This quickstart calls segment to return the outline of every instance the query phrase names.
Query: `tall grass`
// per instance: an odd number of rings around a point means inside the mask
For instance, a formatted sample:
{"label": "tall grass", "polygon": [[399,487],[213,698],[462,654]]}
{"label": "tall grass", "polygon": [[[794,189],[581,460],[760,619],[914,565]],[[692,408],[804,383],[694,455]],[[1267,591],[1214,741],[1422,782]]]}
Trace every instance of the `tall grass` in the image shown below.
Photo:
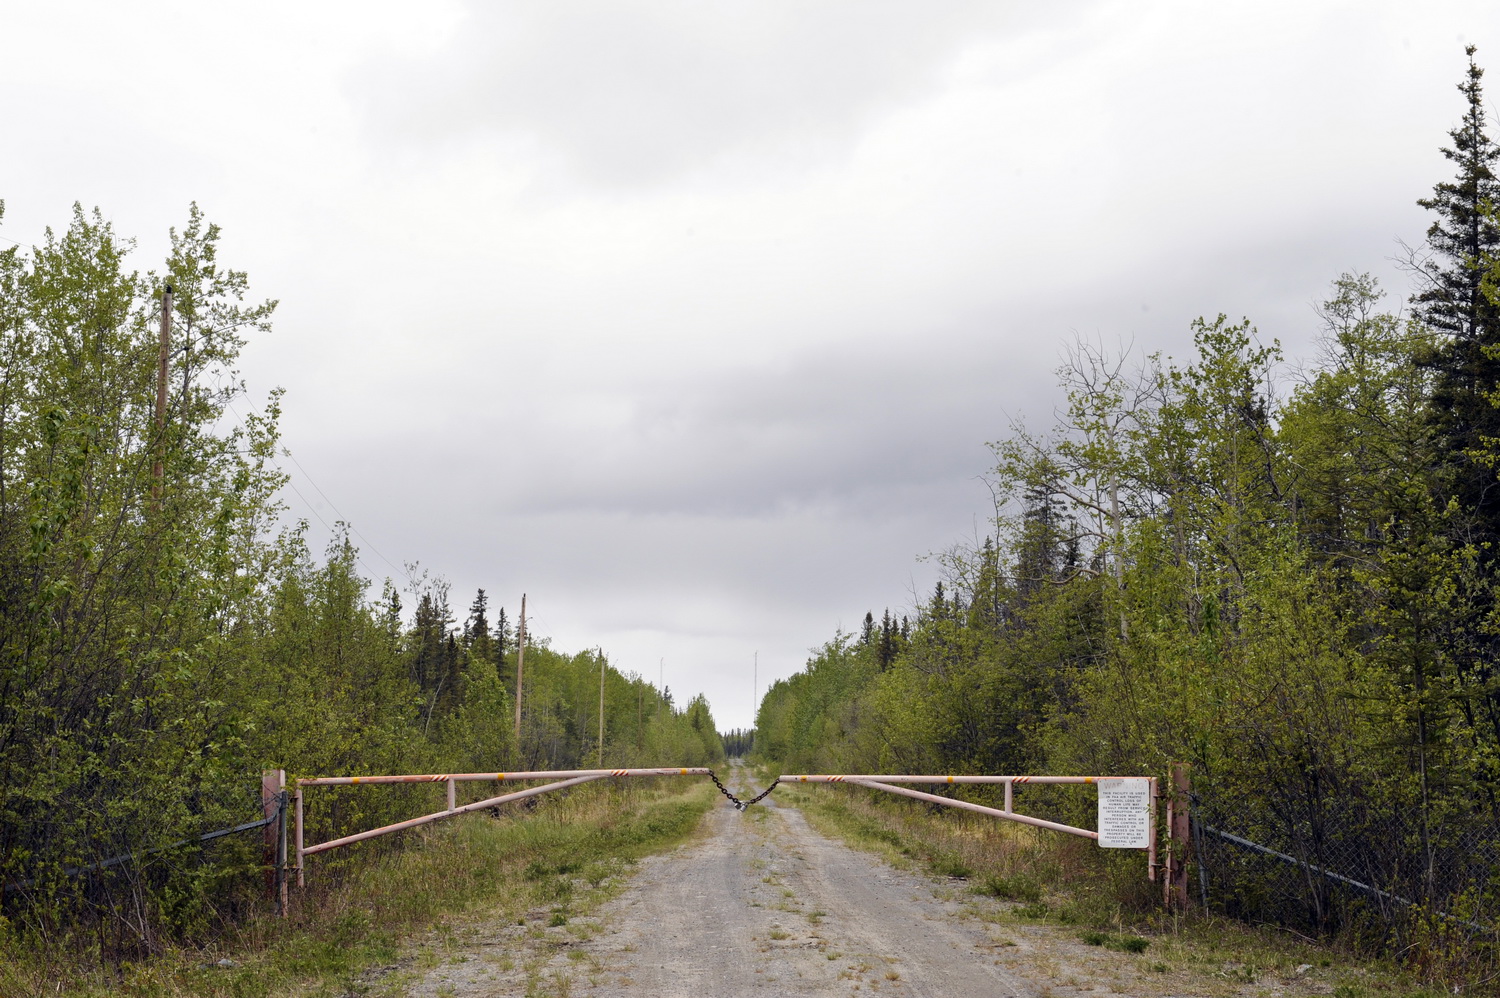
{"label": "tall grass", "polygon": [[636,859],[686,840],[717,796],[706,782],[662,779],[648,783],[590,784],[542,801],[534,812],[519,806],[459,818],[403,833],[403,849],[368,850],[368,861],[347,860],[338,879],[309,859],[307,889],[294,894],[286,920],[263,912],[246,920],[211,949],[175,949],[147,962],[106,969],[83,946],[47,946],[0,926],[0,997],[28,998],[64,994],[83,996],[125,995],[134,998],[258,998],[284,994],[341,995],[355,987],[374,969],[395,964],[413,936],[449,927],[477,914],[511,921],[564,919],[580,895],[616,880]]}
{"label": "tall grass", "polygon": [[[818,831],[880,855],[896,865],[951,879],[960,890],[1009,903],[982,912],[980,917],[1030,924],[1051,924],[1092,945],[1141,954],[1152,971],[1166,975],[1162,986],[1196,987],[1206,981],[1220,989],[1227,974],[1243,984],[1274,977],[1287,982],[1310,972],[1342,998],[1385,995],[1436,996],[1447,990],[1434,975],[1331,945],[1321,945],[1267,925],[1255,927],[1205,913],[1171,914],[1160,907],[1159,885],[1147,880],[1145,854],[1132,850],[1105,850],[1084,839],[951,809],[942,809],[855,787],[783,784],[775,791],[778,802],[796,805]],[[1469,982],[1465,994],[1495,994],[1494,982]]]}

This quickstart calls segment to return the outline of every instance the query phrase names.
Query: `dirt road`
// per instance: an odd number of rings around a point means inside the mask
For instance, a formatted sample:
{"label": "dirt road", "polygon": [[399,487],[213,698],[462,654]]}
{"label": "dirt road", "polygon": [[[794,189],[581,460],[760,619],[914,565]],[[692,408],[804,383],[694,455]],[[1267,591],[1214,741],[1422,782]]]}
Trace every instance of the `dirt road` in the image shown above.
{"label": "dirt road", "polygon": [[1048,928],[994,920],[964,889],[893,868],[814,832],[795,809],[775,806],[774,799],[743,814],[723,805],[707,816],[702,836],[686,847],[642,861],[627,888],[588,917],[545,929],[490,924],[435,948],[414,981],[409,973],[399,992],[415,996],[585,995],[720,998],[748,995],[831,995],[880,994],[909,996],[1081,994],[1091,990],[1140,993],[1136,959],[1084,946]]}
{"label": "dirt road", "polygon": [[856,988],[912,995],[1028,995],[1037,993],[995,958],[1004,947],[984,922],[956,917],[957,904],[936,897],[931,880],[898,871],[812,831],[798,811],[772,806],[759,819],[722,807],[709,818],[709,837],[694,849],[652,862],[613,908],[611,927],[597,942],[606,972],[593,994],[682,996],[795,995],[851,994]]}

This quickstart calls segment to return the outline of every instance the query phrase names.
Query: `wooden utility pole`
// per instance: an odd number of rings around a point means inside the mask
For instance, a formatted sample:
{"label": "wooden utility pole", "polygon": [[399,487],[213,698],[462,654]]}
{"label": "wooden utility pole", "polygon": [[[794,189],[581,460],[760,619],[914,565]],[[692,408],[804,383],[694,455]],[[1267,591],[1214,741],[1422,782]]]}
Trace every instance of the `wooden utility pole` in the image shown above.
{"label": "wooden utility pole", "polygon": [[521,757],[522,735],[522,705],[524,650],[526,637],[525,623],[526,619],[526,594],[523,593],[517,636],[517,677],[515,715],[515,740],[519,761]]}
{"label": "wooden utility pole", "polygon": [[598,762],[599,768],[603,768],[604,756],[603,757],[605,726],[604,714],[605,702],[605,661],[602,655],[602,646],[595,650],[599,658],[600,671],[599,722],[599,736],[598,745],[599,757]]}
{"label": "wooden utility pole", "polygon": [[155,410],[156,452],[153,468],[152,502],[158,504],[161,500],[165,444],[165,421],[168,386],[168,371],[170,355],[170,336],[172,297],[172,289],[169,283],[163,291],[160,323],[157,386],[157,396]]}

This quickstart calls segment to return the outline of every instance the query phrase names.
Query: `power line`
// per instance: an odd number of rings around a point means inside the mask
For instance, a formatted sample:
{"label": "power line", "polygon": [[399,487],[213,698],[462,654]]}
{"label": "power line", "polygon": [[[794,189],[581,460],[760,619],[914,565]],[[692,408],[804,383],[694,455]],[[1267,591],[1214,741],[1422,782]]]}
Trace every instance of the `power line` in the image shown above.
{"label": "power line", "polygon": [[282,447],[283,454],[292,461],[309,483],[328,504],[340,518],[341,522],[345,523],[370,549],[390,566],[398,571],[410,581],[414,581],[409,572],[405,568],[398,566],[388,558],[371,542],[363,535],[350,519],[343,514],[296,458],[289,448]]}
{"label": "power line", "polygon": [[[318,510],[297,487],[293,476],[289,473],[278,463],[273,458],[271,462],[273,466],[286,475],[286,483],[303,503],[306,508],[312,513],[330,534],[336,534],[336,529],[321,514]],[[340,518],[338,522],[342,522],[351,530],[363,539],[363,535],[345,518],[329,500],[329,504]],[[376,574],[375,570],[356,554],[356,560],[373,578]],[[371,545],[370,549],[388,563],[392,564],[389,559]],[[414,582],[410,574],[403,569],[398,569],[407,580]],[[317,490],[316,483],[303,471],[308,481]],[[322,490],[318,489],[319,494],[322,495]],[[291,457],[288,452],[286,456]]]}
{"label": "power line", "polygon": [[[285,472],[273,459],[272,463],[278,470],[287,475],[287,484],[303,503],[306,508],[313,514],[330,534],[335,534],[335,529],[322,516],[317,509],[301,492],[296,486],[290,474]],[[356,554],[356,560],[373,578],[375,571]]]}
{"label": "power line", "polygon": [[[343,523],[377,555],[409,582],[415,582],[409,571],[394,563],[369,541],[332,501],[286,446],[282,446],[282,454],[293,462],[304,478],[328,504]],[[336,533],[334,527],[327,522],[318,510],[297,487],[293,476],[272,455],[270,462],[276,469],[286,476],[287,484],[330,534]],[[243,428],[245,420],[234,406],[232,400],[226,400],[225,405],[238,421],[239,428]],[[356,560],[373,578],[377,572],[362,559],[356,556]]]}

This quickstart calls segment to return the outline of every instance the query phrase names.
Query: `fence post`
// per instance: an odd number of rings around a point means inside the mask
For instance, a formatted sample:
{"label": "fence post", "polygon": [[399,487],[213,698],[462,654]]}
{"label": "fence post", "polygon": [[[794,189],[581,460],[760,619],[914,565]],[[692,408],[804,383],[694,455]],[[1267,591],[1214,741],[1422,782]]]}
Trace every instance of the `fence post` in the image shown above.
{"label": "fence post", "polygon": [[1166,801],[1165,829],[1166,837],[1160,860],[1161,867],[1162,893],[1162,901],[1165,907],[1171,908],[1171,888],[1172,868],[1174,852],[1173,827],[1172,819],[1173,815],[1173,802],[1172,793],[1169,788],[1162,796]]}
{"label": "fence post", "polygon": [[1174,910],[1186,910],[1190,902],[1187,871],[1191,855],[1190,806],[1190,765],[1186,763],[1173,763],[1171,767],[1171,788],[1167,800],[1168,853],[1163,887],[1167,908]]}
{"label": "fence post", "polygon": [[1158,874],[1158,839],[1157,816],[1157,803],[1159,795],[1159,782],[1157,777],[1149,777],[1149,810],[1148,819],[1149,827],[1148,864],[1148,881],[1155,882]]}
{"label": "fence post", "polygon": [[268,896],[277,904],[279,914],[285,910],[282,901],[284,846],[284,819],[283,796],[285,784],[285,770],[263,770],[262,785],[263,816],[269,823],[262,828],[263,852],[263,861],[266,868],[266,888]]}
{"label": "fence post", "polygon": [[303,789],[299,784],[295,790],[294,799],[295,846],[297,886],[299,890],[305,888],[304,863],[304,812]]}
{"label": "fence post", "polygon": [[285,788],[285,771],[279,771],[282,788],[278,795],[277,846],[277,876],[278,886],[277,909],[279,917],[285,918],[288,914],[288,834],[289,830],[287,816],[290,794]]}

